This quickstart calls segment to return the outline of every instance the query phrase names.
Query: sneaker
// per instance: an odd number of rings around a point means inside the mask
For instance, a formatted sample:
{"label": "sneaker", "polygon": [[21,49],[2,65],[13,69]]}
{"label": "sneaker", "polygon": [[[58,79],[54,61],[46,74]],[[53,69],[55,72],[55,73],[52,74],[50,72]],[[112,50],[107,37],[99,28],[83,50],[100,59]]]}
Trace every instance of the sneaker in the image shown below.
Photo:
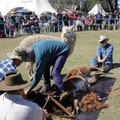
{"label": "sneaker", "polygon": [[46,87],[44,86],[40,89],[39,93],[44,93],[49,91],[50,89],[50,87]]}

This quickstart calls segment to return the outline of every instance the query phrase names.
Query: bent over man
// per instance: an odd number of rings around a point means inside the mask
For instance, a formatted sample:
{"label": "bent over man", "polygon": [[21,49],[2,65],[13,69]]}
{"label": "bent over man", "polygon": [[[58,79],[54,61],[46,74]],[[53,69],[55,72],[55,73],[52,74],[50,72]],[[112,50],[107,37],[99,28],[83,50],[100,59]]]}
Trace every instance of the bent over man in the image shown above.
{"label": "bent over man", "polygon": [[[41,93],[46,91],[51,87],[50,76],[50,70],[51,70],[51,74],[53,78],[56,88],[56,94],[59,95],[63,92],[64,92],[64,88],[61,76],[62,67],[63,68],[69,54],[69,48],[68,44],[60,41],[50,40],[42,40],[32,45],[32,47],[27,50],[28,54],[29,54],[28,57],[33,61],[36,63],[36,67],[34,73],[35,74],[33,78],[32,82],[29,88],[26,92],[26,94],[30,92],[39,82],[43,74],[44,87],[43,85],[43,87],[40,92],[42,92]],[[50,68],[52,65],[52,70]]]}

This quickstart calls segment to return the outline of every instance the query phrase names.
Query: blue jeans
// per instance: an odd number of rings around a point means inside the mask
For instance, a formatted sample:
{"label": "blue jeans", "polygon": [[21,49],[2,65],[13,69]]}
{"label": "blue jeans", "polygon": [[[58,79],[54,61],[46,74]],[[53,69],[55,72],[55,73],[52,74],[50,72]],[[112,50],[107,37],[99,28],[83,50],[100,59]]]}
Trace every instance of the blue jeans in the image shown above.
{"label": "blue jeans", "polygon": [[[111,68],[112,67],[112,63],[109,61],[105,61],[103,69],[104,69],[104,72],[108,72]],[[92,58],[91,63],[91,65],[100,67],[102,64],[100,66],[100,62],[99,64],[96,56],[95,58]]]}
{"label": "blue jeans", "polygon": [[27,35],[30,31],[30,27],[23,27],[25,35],[26,33]]}

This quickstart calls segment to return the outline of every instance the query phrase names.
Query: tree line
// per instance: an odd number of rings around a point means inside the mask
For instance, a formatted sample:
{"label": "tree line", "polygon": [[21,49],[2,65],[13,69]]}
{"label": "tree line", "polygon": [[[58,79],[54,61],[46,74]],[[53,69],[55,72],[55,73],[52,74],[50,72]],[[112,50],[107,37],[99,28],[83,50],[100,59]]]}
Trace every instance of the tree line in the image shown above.
{"label": "tree line", "polygon": [[101,4],[101,5],[104,9],[106,12],[115,12],[113,11],[118,10],[119,5],[118,4],[118,0],[48,0],[51,5],[57,10],[64,8],[71,9],[71,6],[75,6],[79,5],[81,11],[85,12],[86,13],[87,13],[92,9],[95,4]]}

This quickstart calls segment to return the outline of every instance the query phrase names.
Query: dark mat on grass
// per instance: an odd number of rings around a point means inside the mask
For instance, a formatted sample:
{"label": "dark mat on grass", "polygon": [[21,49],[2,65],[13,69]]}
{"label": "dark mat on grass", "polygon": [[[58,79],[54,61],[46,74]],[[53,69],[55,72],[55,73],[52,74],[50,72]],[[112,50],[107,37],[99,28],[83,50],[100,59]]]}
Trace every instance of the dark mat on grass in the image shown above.
{"label": "dark mat on grass", "polygon": [[[106,93],[106,89],[107,90],[114,85],[114,84],[116,80],[116,78],[106,77],[100,77],[97,83],[96,83],[90,86],[92,87],[90,87],[91,91],[92,91],[96,93],[101,97],[106,97],[109,95]],[[86,112],[82,112],[76,115],[74,120],[97,120],[98,117],[101,110],[96,110],[98,111]]]}

